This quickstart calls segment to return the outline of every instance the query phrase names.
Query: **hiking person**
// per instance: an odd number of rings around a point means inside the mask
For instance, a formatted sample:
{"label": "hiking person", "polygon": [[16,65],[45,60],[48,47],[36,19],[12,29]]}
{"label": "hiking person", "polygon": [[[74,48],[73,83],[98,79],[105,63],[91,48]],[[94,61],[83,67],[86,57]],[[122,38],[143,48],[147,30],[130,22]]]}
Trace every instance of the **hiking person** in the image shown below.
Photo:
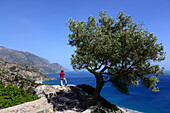
{"label": "hiking person", "polygon": [[60,75],[61,86],[63,86],[63,79],[65,82],[65,87],[67,85],[67,81],[65,77],[64,76],[64,70],[61,70]]}

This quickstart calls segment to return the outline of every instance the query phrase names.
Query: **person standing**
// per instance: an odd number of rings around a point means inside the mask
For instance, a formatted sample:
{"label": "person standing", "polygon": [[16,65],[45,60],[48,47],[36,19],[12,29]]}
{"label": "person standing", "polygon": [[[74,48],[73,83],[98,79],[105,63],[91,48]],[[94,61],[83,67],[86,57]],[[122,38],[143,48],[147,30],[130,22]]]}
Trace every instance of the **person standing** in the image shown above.
{"label": "person standing", "polygon": [[67,85],[67,81],[65,77],[64,76],[64,70],[61,70],[60,75],[61,86],[63,86],[63,79],[65,82],[65,87]]}

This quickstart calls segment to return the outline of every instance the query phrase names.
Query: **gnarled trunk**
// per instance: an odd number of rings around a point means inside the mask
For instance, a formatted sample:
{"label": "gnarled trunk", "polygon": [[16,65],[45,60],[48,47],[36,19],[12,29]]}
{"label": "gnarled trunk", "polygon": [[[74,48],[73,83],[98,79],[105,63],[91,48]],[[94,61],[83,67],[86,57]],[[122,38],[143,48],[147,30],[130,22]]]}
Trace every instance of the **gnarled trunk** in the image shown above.
{"label": "gnarled trunk", "polygon": [[91,103],[92,105],[96,105],[100,94],[101,90],[104,85],[104,83],[102,75],[95,75],[96,79],[96,86],[92,99]]}

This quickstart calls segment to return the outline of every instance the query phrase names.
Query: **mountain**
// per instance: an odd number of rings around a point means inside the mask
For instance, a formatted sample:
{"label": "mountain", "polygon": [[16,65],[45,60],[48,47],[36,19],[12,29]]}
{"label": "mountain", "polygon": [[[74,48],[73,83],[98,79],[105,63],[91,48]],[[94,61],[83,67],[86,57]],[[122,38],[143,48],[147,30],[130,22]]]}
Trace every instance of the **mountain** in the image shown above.
{"label": "mountain", "polygon": [[64,69],[60,64],[56,63],[50,64],[48,60],[45,59],[40,57],[28,52],[24,52],[11,49],[10,49],[0,46],[0,59],[1,59],[7,62],[14,64],[18,64],[31,65],[39,69],[40,69],[41,72],[45,74],[53,73],[57,73],[62,69]]}
{"label": "mountain", "polygon": [[34,83],[36,82],[34,81],[39,80],[43,81],[46,80],[53,80],[53,78],[51,78],[41,73],[40,70],[30,65],[25,65],[13,64],[6,62],[2,60],[0,60],[0,83],[5,83],[7,85],[11,84],[17,86],[19,88],[24,88],[26,90],[34,88],[38,85]]}

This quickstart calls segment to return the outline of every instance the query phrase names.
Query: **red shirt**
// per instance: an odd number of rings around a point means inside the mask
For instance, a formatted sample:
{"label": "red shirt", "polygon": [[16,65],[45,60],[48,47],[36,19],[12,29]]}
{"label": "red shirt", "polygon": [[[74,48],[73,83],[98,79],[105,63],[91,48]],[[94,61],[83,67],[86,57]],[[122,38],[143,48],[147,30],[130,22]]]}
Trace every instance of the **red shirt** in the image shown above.
{"label": "red shirt", "polygon": [[64,72],[61,72],[60,74],[60,78],[64,78]]}

